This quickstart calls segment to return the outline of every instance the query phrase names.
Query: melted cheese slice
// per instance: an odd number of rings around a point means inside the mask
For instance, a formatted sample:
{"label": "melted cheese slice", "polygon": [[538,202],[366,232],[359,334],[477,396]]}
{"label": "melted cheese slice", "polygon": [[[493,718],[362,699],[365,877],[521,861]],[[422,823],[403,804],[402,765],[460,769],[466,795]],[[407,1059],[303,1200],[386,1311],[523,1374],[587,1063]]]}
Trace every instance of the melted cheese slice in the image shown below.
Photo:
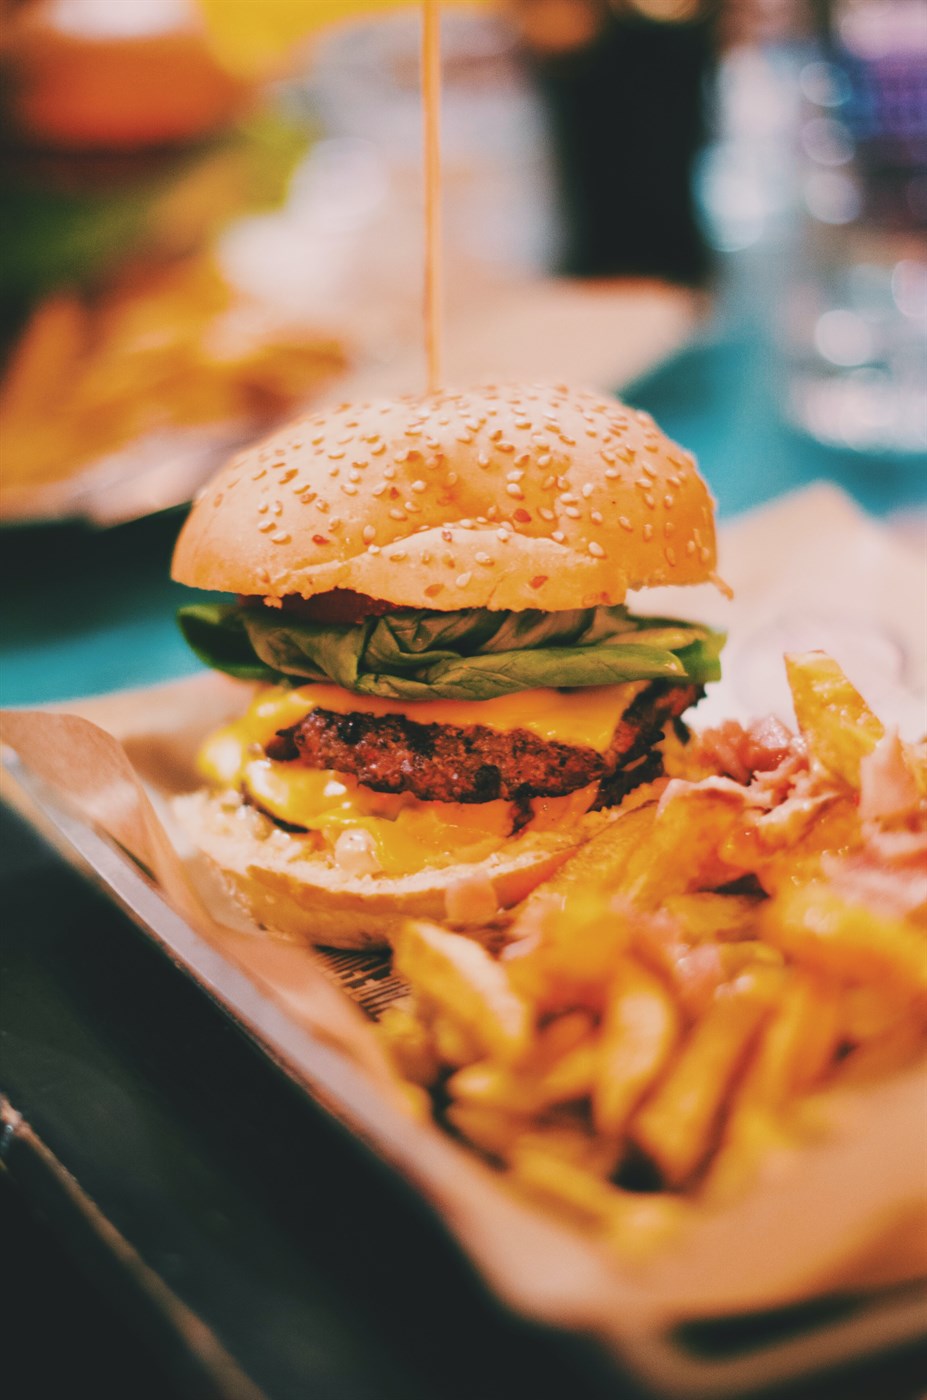
{"label": "melted cheese slice", "polygon": [[[243,788],[261,809],[285,823],[317,833],[333,847],[342,831],[358,827],[371,833],[378,865],[384,873],[399,875],[430,865],[480,860],[502,844],[510,832],[512,807],[505,801],[473,804],[422,802],[408,795],[379,794],[346,775],[268,759],[263,749],[278,731],[295,725],[316,707],[339,713],[399,714],[419,723],[438,723],[463,727],[479,724],[501,731],[525,729],[548,741],[589,747],[605,752],[618,719],[647,682],[632,683],[565,693],[544,688],[481,702],[438,701],[405,703],[359,696],[337,686],[262,687],[244,716],[208,737],[197,758],[198,771],[216,788]],[[529,829],[550,829],[589,810],[596,784],[568,796],[539,801]]]}

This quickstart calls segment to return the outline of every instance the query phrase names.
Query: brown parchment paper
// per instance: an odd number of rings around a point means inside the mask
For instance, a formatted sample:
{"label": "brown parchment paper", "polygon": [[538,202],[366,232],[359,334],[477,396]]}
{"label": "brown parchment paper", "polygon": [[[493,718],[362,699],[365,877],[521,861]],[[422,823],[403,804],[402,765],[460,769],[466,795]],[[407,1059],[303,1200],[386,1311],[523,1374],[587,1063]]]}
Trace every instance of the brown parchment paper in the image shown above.
{"label": "brown parchment paper", "polygon": [[568,1225],[513,1194],[503,1179],[429,1124],[411,1115],[369,1022],[333,982],[317,951],[237,922],[158,815],[173,793],[197,786],[191,761],[198,739],[245,704],[247,687],[212,674],[164,687],[84,702],[65,713],[47,711],[6,712],[2,737],[32,772],[61,789],[81,812],[153,873],[170,903],[205,940],[264,989],[295,1022],[351,1059],[371,1090],[363,1134],[429,1196],[495,1289],[514,1307],[545,1320],[590,1330],[619,1345],[631,1327],[667,1327],[673,1320],[786,1304],[823,1292],[849,1290],[927,1276],[927,1081],[920,1067],[864,1091],[836,1096],[818,1138],[771,1157],[743,1199],[703,1217],[648,1263],[631,1266]]}

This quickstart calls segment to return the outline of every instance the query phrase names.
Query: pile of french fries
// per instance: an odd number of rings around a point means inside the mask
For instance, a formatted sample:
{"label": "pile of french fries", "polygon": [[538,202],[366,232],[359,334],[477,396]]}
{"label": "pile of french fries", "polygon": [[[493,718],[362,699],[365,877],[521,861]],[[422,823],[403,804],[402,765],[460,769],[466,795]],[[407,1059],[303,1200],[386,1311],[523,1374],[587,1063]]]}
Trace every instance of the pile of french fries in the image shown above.
{"label": "pile of french fries", "polygon": [[820,1118],[821,1094],[834,1086],[885,1074],[922,1054],[927,1038],[927,764],[923,747],[905,744],[882,725],[836,664],[822,652],[786,657],[799,734],[774,724],[752,757],[753,732],[731,725],[666,750],[667,779],[630,797],[618,816],[514,913],[476,939],[427,922],[408,922],[396,940],[393,962],[411,990],[381,1018],[380,1030],[415,1102],[508,1173],[514,1182],[612,1240],[628,1255],[650,1251],[700,1204],[726,1200],[744,1188],[770,1150],[794,1141]]}
{"label": "pile of french fries", "polygon": [[0,380],[0,433],[4,446],[4,488],[15,488],[57,480],[125,448],[146,434],[207,424],[270,424],[345,370],[345,348],[306,326],[275,326],[236,294],[209,253],[202,253],[177,262],[127,274],[93,302],[70,291],[55,292],[39,304],[12,349]]}

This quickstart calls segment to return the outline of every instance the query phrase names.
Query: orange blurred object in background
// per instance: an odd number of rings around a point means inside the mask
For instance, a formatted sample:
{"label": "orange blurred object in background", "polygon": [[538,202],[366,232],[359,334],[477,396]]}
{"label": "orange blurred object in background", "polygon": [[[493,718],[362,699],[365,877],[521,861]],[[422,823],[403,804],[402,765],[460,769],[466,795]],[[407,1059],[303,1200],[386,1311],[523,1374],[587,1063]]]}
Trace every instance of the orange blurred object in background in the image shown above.
{"label": "orange blurred object in background", "polygon": [[6,17],[1,50],[4,71],[5,107],[18,135],[34,145],[73,150],[128,150],[189,142],[229,124],[245,106],[253,85],[244,76],[228,71],[217,58],[195,0],[38,0],[25,0]]}

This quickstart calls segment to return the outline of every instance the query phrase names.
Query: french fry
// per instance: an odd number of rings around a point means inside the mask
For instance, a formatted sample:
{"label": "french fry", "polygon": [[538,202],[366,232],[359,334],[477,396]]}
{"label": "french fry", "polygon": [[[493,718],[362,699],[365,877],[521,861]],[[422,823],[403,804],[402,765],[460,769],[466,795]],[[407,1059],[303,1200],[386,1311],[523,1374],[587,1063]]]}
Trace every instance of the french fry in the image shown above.
{"label": "french fry", "polygon": [[428,1086],[437,1079],[440,1066],[433,1035],[421,1018],[410,1009],[397,1005],[387,1008],[379,1019],[378,1028],[385,1039],[391,1056],[405,1079],[417,1085]]}
{"label": "french fry", "polygon": [[723,989],[703,1018],[695,1025],[659,1089],[631,1119],[630,1137],[656,1165],[670,1186],[681,1187],[705,1160],[713,1144],[716,1123],[732,1082],[769,1010],[779,978],[764,975],[754,973]]}
{"label": "french fry", "polygon": [[519,1116],[501,1108],[481,1103],[456,1101],[446,1109],[445,1116],[450,1125],[463,1137],[482,1152],[501,1161],[507,1159],[515,1144],[531,1127],[530,1119],[523,1115]]}
{"label": "french fry", "polygon": [[794,1094],[811,1088],[823,1077],[833,1061],[839,1043],[840,1001],[838,990],[819,977],[801,972],[791,974],[784,986],[780,1004],[764,1029],[754,1055],[737,1091],[734,1113],[739,1105],[749,1105],[752,1110],[776,1111]]}
{"label": "french fry", "polygon": [[531,1032],[531,1016],[528,1007],[512,987],[503,964],[493,958],[481,945],[462,935],[451,933],[425,921],[410,921],[399,931],[394,946],[394,965],[397,972],[408,980],[418,992],[460,1026],[472,1041],[490,1055],[496,1054],[504,1061],[514,1060],[526,1050]]}
{"label": "french fry", "polygon": [[600,1009],[611,976],[629,946],[629,935],[626,923],[620,912],[613,911],[600,893],[575,890],[557,900],[551,900],[545,905],[536,902],[532,915],[533,931],[530,936],[518,939],[503,950],[502,958],[514,987],[543,1013],[579,1006]]}
{"label": "french fry", "polygon": [[879,982],[911,998],[923,999],[927,994],[927,936],[907,921],[878,913],[861,905],[848,903],[826,883],[819,882],[782,892],[765,910],[761,922],[762,936],[791,959],[842,980],[859,983]]}
{"label": "french fry", "polygon": [[471,1064],[459,1070],[446,1084],[447,1092],[456,1099],[473,1101],[526,1113],[539,1113],[552,1106],[587,1097],[594,1081],[597,1064],[597,1046],[592,1040],[573,1048],[541,1074],[520,1073],[512,1068],[484,1062]]}
{"label": "french fry", "polygon": [[786,655],[785,664],[799,728],[807,740],[813,755],[827,770],[855,790],[859,790],[859,768],[861,758],[872,752],[886,730],[834,660],[821,651]]}
{"label": "french fry", "polygon": [[686,1218],[686,1208],[679,1202],[668,1197],[657,1198],[623,1191],[604,1182],[595,1174],[541,1148],[519,1144],[511,1155],[511,1177],[524,1191],[572,1216],[580,1225],[596,1228],[629,1259],[644,1259],[677,1232]]}
{"label": "french fry", "polygon": [[658,978],[630,957],[625,961],[615,982],[604,1014],[598,1053],[597,1071],[592,1091],[593,1120],[598,1131],[607,1136],[616,1136],[624,1126],[631,1112],[665,1066],[679,1034],[679,1014],[670,996]]}
{"label": "french fry", "polygon": [[760,896],[721,894],[710,891],[667,896],[663,905],[680,923],[687,937],[696,941],[722,941],[738,939],[749,935],[753,927]]}
{"label": "french fry", "polygon": [[655,802],[632,809],[621,815],[579,848],[559,869],[537,894],[527,900],[526,911],[530,913],[532,899],[566,898],[572,894],[603,890],[613,893],[622,891],[626,871],[636,852],[650,840],[657,809]]}
{"label": "french fry", "polygon": [[726,839],[743,824],[744,800],[737,791],[690,787],[669,798],[655,820],[649,842],[635,848],[628,861],[620,891],[642,909],[658,909],[668,897],[701,889],[710,889],[737,879],[748,871],[749,866],[733,864],[721,855]]}

